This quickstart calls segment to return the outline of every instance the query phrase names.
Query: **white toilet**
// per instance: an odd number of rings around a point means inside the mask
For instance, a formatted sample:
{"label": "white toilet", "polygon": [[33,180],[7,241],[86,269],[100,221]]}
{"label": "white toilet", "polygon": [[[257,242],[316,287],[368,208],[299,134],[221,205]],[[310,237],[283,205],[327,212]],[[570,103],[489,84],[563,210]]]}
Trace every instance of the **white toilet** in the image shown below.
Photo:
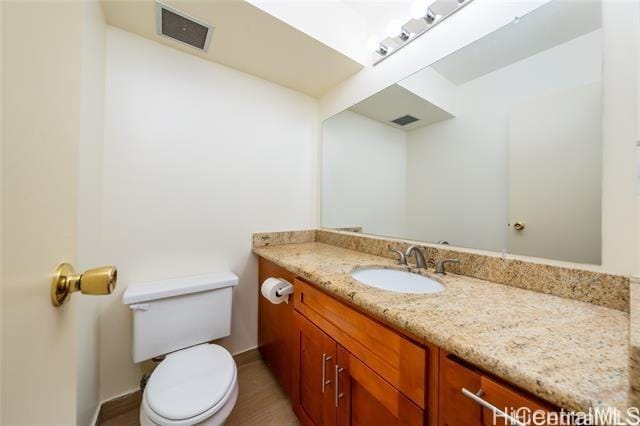
{"label": "white toilet", "polygon": [[155,369],[146,385],[140,410],[140,425],[182,426],[187,425],[222,425],[237,401],[238,389],[236,365],[230,353],[220,346],[207,342],[230,335],[232,296],[232,287],[238,284],[238,277],[229,272],[225,272],[154,282],[130,285],[123,295],[123,302],[133,310],[133,361],[139,362],[166,354],[166,358]]}

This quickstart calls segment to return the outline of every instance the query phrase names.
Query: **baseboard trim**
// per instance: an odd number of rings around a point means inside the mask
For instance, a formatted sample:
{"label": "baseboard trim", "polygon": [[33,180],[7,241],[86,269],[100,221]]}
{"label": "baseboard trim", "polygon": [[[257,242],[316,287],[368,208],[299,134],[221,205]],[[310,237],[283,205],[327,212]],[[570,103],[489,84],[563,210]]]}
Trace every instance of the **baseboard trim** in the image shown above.
{"label": "baseboard trim", "polygon": [[[111,419],[139,407],[142,400],[142,391],[138,390],[132,390],[114,398],[101,402],[95,413],[93,425],[98,426]],[[257,346],[250,349],[234,354],[233,357],[238,368],[258,360],[263,359]]]}
{"label": "baseboard trim", "polygon": [[91,422],[90,424],[94,426],[98,426],[98,422],[100,414],[102,404],[100,402],[97,406]]}
{"label": "baseboard trim", "polygon": [[234,354],[233,357],[236,363],[237,367],[241,367],[252,362],[262,359],[262,357],[258,347],[253,347],[255,348],[248,349],[244,351]]}

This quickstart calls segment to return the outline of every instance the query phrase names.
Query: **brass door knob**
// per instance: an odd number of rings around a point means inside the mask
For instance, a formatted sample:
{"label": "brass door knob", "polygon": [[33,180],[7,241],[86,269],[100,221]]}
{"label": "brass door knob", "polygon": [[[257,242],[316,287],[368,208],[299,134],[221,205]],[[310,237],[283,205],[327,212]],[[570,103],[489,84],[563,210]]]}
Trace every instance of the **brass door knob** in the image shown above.
{"label": "brass door knob", "polygon": [[112,266],[108,266],[90,269],[81,274],[76,273],[73,267],[67,263],[62,263],[56,269],[51,285],[51,298],[54,306],[61,306],[68,298],[70,294],[79,291],[84,294],[93,295],[104,295],[112,293],[115,288],[117,280],[117,269]]}
{"label": "brass door knob", "polygon": [[524,229],[525,227],[525,223],[521,221],[516,221],[513,226],[516,231],[520,231]]}

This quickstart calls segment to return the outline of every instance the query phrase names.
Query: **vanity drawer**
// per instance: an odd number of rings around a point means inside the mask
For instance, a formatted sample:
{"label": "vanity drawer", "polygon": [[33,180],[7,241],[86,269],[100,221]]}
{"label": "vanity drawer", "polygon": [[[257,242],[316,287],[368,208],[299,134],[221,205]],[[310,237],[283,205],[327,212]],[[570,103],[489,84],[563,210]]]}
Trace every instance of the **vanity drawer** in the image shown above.
{"label": "vanity drawer", "polygon": [[350,352],[421,408],[425,408],[427,400],[426,382],[428,383],[427,370],[429,351],[406,338],[398,333],[317,289],[302,280],[295,279],[294,308],[306,317]]}
{"label": "vanity drawer", "polygon": [[507,426],[505,420],[498,415],[494,416],[494,409],[505,411],[509,414],[524,414],[526,410],[532,413],[539,410],[546,411],[556,411],[554,407],[535,397],[509,386],[479,370],[456,357],[441,350],[440,355],[440,393],[439,426]]}

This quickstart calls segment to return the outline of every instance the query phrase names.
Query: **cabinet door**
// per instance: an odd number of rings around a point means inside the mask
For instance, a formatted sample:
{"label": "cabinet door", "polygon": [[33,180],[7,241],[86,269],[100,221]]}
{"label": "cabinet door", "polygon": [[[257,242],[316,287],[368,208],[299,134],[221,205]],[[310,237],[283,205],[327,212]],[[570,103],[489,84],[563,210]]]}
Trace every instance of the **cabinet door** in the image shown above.
{"label": "cabinet door", "polygon": [[301,280],[297,279],[295,283],[294,308],[331,336],[336,342],[362,361],[385,380],[422,408],[426,408],[427,392],[425,384],[428,375],[429,351],[351,307],[335,299]]}
{"label": "cabinet door", "polygon": [[424,411],[362,362],[339,345],[337,349],[338,356],[336,365],[334,369],[334,381],[336,385],[334,389],[333,402],[337,409],[338,426],[405,425],[424,425],[425,420]]}
{"label": "cabinet door", "polygon": [[[258,341],[259,349],[264,360],[286,393],[290,396],[291,388],[291,343],[293,315],[292,303],[273,304],[262,296],[258,287],[258,312],[259,316],[258,327]],[[281,278],[293,283],[296,276],[276,265],[260,257],[259,262],[259,286],[269,277]]]}
{"label": "cabinet door", "polygon": [[299,313],[294,312],[293,365],[292,396],[294,411],[304,425],[336,425],[336,412],[333,399],[334,391],[334,384],[333,373],[335,369],[336,353],[336,343],[332,339]]}

